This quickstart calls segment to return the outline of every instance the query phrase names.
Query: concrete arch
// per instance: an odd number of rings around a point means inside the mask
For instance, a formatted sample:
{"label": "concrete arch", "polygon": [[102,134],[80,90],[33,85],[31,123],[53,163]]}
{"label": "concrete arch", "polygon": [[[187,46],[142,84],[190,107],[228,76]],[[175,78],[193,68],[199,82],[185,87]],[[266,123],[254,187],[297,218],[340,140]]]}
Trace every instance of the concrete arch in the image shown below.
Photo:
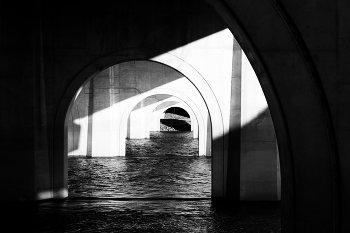
{"label": "concrete arch", "polygon": [[[156,52],[152,49],[135,48],[137,49],[122,50],[113,53],[108,56],[99,59],[89,64],[75,76],[71,78],[69,84],[61,98],[56,111],[54,125],[55,138],[54,138],[56,150],[54,151],[53,184],[53,198],[64,198],[68,196],[67,183],[67,156],[68,152],[67,145],[67,121],[68,113],[80,89],[84,85],[95,75],[106,68],[119,63],[132,60],[145,60],[145,57],[149,57]],[[208,109],[209,115],[213,124],[211,128],[213,142],[211,147],[213,164],[212,173],[212,197],[221,197],[225,196],[226,181],[224,179],[226,169],[224,161],[228,151],[224,151],[224,138],[223,121],[221,111],[215,96],[205,80],[194,68],[181,59],[170,54],[162,54],[164,55],[155,57],[149,60],[166,65],[175,69],[181,73],[186,77],[190,77],[189,80],[199,89],[201,94]]]}
{"label": "concrete arch", "polygon": [[[258,6],[255,1],[237,0],[207,0],[225,21],[228,26],[247,54],[258,76],[267,98],[276,128],[281,158],[283,186],[283,226],[286,231],[337,231],[340,225],[339,214],[343,217],[344,229],[350,228],[346,220],[349,216],[347,212],[349,189],[346,184],[348,174],[345,169],[349,163],[346,155],[348,134],[343,127],[347,112],[338,112],[339,106],[346,101],[347,89],[341,87],[348,83],[346,63],[349,44],[347,40],[347,4],[343,1],[324,1],[320,4],[310,1],[259,1]],[[204,4],[200,1],[189,4],[177,4],[180,8],[167,7],[169,3],[157,2],[149,9],[147,4],[140,1],[117,2],[121,7],[115,7],[119,11],[112,11],[113,7],[109,7],[110,17],[95,15],[93,25],[86,12],[102,12],[110,2],[102,2],[98,4],[85,4],[83,11],[80,4],[70,5],[60,4],[54,9],[51,4],[39,4],[37,13],[41,15],[32,25],[25,20],[27,11],[14,14],[8,9],[3,9],[3,18],[13,15],[13,20],[2,20],[3,28],[11,28],[14,24],[26,30],[18,30],[18,33],[5,33],[1,36],[2,45],[9,49],[1,50],[6,61],[2,75],[5,85],[14,88],[14,93],[23,91],[33,98],[8,101],[15,105],[21,105],[17,110],[25,116],[17,117],[18,113],[10,111],[6,101],[2,105],[5,110],[6,119],[11,119],[4,129],[4,138],[9,137],[11,141],[8,151],[12,151],[12,143],[16,143],[18,131],[25,132],[20,138],[28,144],[26,152],[33,153],[33,132],[35,119],[25,117],[29,110],[32,117],[39,107],[48,119],[47,128],[42,127],[42,135],[34,140],[49,143],[48,149],[43,146],[48,158],[43,163],[40,157],[30,158],[22,157],[31,164],[38,162],[43,169],[31,168],[21,176],[17,176],[24,167],[8,168],[4,165],[4,175],[12,170],[15,178],[7,179],[3,186],[16,185],[14,189],[4,191],[4,198],[34,198],[39,191],[54,190],[54,197],[63,195],[66,186],[64,169],[65,127],[66,113],[74,94],[87,78],[111,64],[134,59],[150,59],[160,52],[168,51],[221,30],[208,8],[197,18],[195,14]],[[36,190],[28,182],[27,175],[33,180],[43,174],[44,169],[51,174],[49,178]],[[24,87],[14,86],[11,81],[19,75],[11,69],[17,69],[23,73]],[[342,145],[341,149],[342,171],[338,167],[337,146],[333,130],[337,130],[337,138]],[[37,76],[33,75],[32,68],[37,66],[45,67],[45,72]],[[167,19],[171,16],[175,19],[161,27],[155,23],[159,19]],[[147,21],[137,13],[148,14],[143,8],[151,10],[153,16]],[[334,115],[334,129],[327,101],[331,101]],[[10,162],[16,164],[16,156],[28,153],[14,152]],[[340,200],[339,187],[342,183],[342,213],[339,206]],[[210,25],[209,29],[193,32],[202,25]],[[28,91],[32,83],[43,83]],[[133,9],[131,5],[138,6],[137,11],[129,11],[123,9]],[[159,49],[152,52],[139,46]],[[323,86],[332,86],[325,95]],[[330,72],[322,75],[322,84],[318,71]],[[316,25],[315,30],[309,30],[310,23]],[[34,37],[25,36],[33,29]],[[37,96],[43,96],[39,102],[35,102]],[[23,45],[29,45],[24,50],[18,49]],[[328,37],[319,39],[326,32]],[[311,51],[315,56],[314,61],[310,55]],[[328,66],[324,68],[320,67],[326,62]],[[34,38],[37,48],[32,46]],[[340,87],[343,93],[336,93]],[[300,11],[301,6],[309,7]],[[71,23],[70,27],[65,27],[66,23]],[[318,70],[314,66],[314,62],[318,64]],[[99,27],[107,24],[111,27]],[[173,33],[165,33],[170,29]],[[323,16],[323,22],[318,21]],[[308,42],[307,48],[304,41]],[[23,121],[23,126],[19,125]]]}
{"label": "concrete arch", "polygon": [[[202,120],[201,118],[197,118],[198,122],[202,121],[203,126],[204,128],[204,122],[203,116],[204,114],[200,112],[195,103],[192,102],[192,100],[182,93],[180,93],[176,91],[171,89],[158,88],[144,93],[143,93],[137,96],[132,101],[127,107],[123,113],[120,122],[120,127],[119,125],[120,130],[119,141],[119,155],[121,156],[125,156],[125,141],[127,130],[127,121],[129,116],[131,112],[134,108],[141,100],[153,95],[162,94],[168,94],[175,97],[179,99],[191,107],[191,109],[195,112],[197,117],[202,117]],[[200,137],[199,140],[199,154],[205,154],[206,143],[206,138],[204,137]]]}
{"label": "concrete arch", "polygon": [[[251,1],[226,1],[206,0],[217,12],[226,23],[247,56],[258,77],[271,111],[278,140],[281,163],[282,191],[282,228],[287,232],[307,232],[311,231],[328,232],[335,232],[340,228],[339,185],[338,173],[339,169],[335,135],[330,111],[320,78],[307,48],[292,19],[279,1],[272,1],[260,4],[259,9],[252,7]],[[319,161],[310,173],[309,166],[315,160]],[[268,27],[266,21],[275,23],[273,27]],[[314,120],[311,126],[305,118]],[[263,35],[273,35],[272,39]],[[292,88],[290,84],[299,84]]]}
{"label": "concrete arch", "polygon": [[[313,225],[319,227],[313,231],[326,230],[333,231],[334,226],[339,225],[338,213],[340,208],[338,204],[339,196],[337,178],[338,168],[335,164],[336,157],[334,135],[330,129],[331,122],[329,112],[319,79],[312,68],[312,62],[305,58],[305,50],[300,51],[302,42],[288,22],[293,22],[285,17],[274,1],[259,4],[261,10],[257,12],[250,1],[219,1],[209,1],[215,8],[227,24],[246,53],[259,78],[271,111],[278,139],[281,162],[282,183],[283,227],[289,231],[303,231],[295,226],[302,226],[310,230]],[[63,170],[65,160],[61,158],[65,151],[59,147],[64,144],[64,120],[71,100],[76,90],[83,84],[83,80],[106,67],[121,62],[136,59],[148,59],[158,53],[153,50],[137,48],[115,52],[95,60],[81,70],[78,75],[70,78],[69,85],[62,96],[55,117],[55,140],[58,144],[55,151],[54,185],[55,195],[61,196],[62,187],[66,187],[62,178],[63,174],[56,170]],[[218,166],[223,172],[222,179],[213,180],[213,184],[221,183],[221,187],[225,187],[224,174],[226,169],[223,160],[219,159]],[[276,22],[272,32],[265,20]],[[214,109],[221,110],[211,102],[209,106],[211,115]],[[315,160],[319,162],[314,166],[311,175],[309,165]],[[283,51],[283,56],[275,56],[271,51]],[[225,134],[219,130],[215,129],[215,136]],[[274,35],[275,41],[263,34]],[[214,118],[220,122],[220,113]],[[314,119],[311,124],[304,119]],[[169,62],[176,68],[176,61]],[[219,157],[225,158],[223,150]],[[323,194],[315,197],[314,192]],[[154,61],[161,61],[157,56]],[[291,83],[299,85],[292,87]],[[180,71],[187,68],[181,67]]]}
{"label": "concrete arch", "polygon": [[158,102],[160,103],[153,111],[150,115],[152,115],[149,117],[154,119],[153,120],[154,124],[152,129],[155,131],[161,130],[160,129],[160,120],[162,116],[163,114],[164,116],[164,108],[166,108],[168,106],[172,106],[178,103],[177,99],[172,101],[162,101]]}
{"label": "concrete arch", "polygon": [[[179,101],[177,98],[173,98],[177,100],[175,101],[168,100],[166,101],[160,101],[158,106],[153,110],[153,114],[156,110],[157,112],[159,107],[160,108],[165,109],[163,108],[164,106],[166,110],[165,111],[169,108],[174,106],[178,106],[184,109],[190,115],[191,125],[191,131],[197,131],[192,134],[194,134],[193,136],[194,138],[198,138],[198,129],[198,120],[195,114],[191,108],[185,104],[180,102]],[[157,122],[159,123],[160,118],[159,114],[156,118]],[[163,105],[166,104],[166,106]]]}
{"label": "concrete arch", "polygon": [[[173,104],[168,106],[164,109],[163,113],[165,113],[169,108],[176,107],[184,109],[189,115],[190,116],[191,124],[191,131],[193,131],[193,138],[198,138],[198,130],[199,124],[196,116],[192,110],[182,103],[175,103]],[[157,118],[158,122],[160,120],[160,116],[158,116]],[[205,129],[200,129],[203,130]]]}
{"label": "concrete arch", "polygon": [[[133,129],[134,133],[132,134],[137,134],[141,136],[141,138],[149,138],[150,127],[150,123],[151,121],[154,117],[154,113],[153,113],[157,107],[163,103],[168,103],[168,105],[172,105],[177,104],[180,102],[184,102],[182,100],[175,97],[170,97],[165,100],[161,100],[155,103],[149,107],[147,107],[148,109],[146,113],[145,112],[146,118],[145,116],[146,121],[144,121],[141,127],[137,127],[137,129]],[[129,136],[133,135],[129,132],[131,130],[133,125],[133,121],[138,120],[134,118],[140,118],[139,114],[137,114],[131,118],[133,112],[135,108],[134,108],[129,115],[129,119],[128,120],[130,123],[129,127],[128,125],[127,135]],[[195,123],[197,125],[198,125],[197,120],[193,112],[189,106],[184,103],[182,103],[182,106],[187,109],[188,112],[190,112],[190,116]],[[154,128],[158,128],[159,131],[159,123],[158,121],[158,126]],[[197,128],[196,133],[198,133],[198,129]],[[140,104],[141,102],[137,103]],[[159,116],[158,119],[156,120],[159,120]]]}

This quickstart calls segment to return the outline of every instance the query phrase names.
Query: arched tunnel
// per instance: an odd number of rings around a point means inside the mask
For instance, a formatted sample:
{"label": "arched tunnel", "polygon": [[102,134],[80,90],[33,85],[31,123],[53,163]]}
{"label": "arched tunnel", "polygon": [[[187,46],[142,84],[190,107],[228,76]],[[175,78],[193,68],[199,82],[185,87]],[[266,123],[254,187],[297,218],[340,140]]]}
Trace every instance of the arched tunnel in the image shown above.
{"label": "arched tunnel", "polygon": [[[1,93],[1,126],[3,158],[0,169],[3,187],[0,198],[5,201],[6,223],[21,219],[38,232],[55,228],[67,231],[76,229],[81,219],[72,217],[80,207],[86,212],[87,222],[96,220],[94,227],[106,227],[106,232],[116,230],[143,230],[158,229],[176,232],[190,228],[216,232],[237,230],[242,226],[236,216],[246,216],[257,223],[244,226],[259,232],[267,224],[276,231],[291,232],[348,232],[349,202],[348,144],[349,69],[347,63],[350,44],[348,37],[348,4],[343,0],[335,1],[323,0],[316,4],[310,0],[300,1],[275,1],[215,0],[145,1],[133,0],[121,2],[103,0],[97,3],[58,1],[44,1],[26,2],[18,6],[13,2],[1,2],[0,7],[0,73],[3,89]],[[195,142],[195,153],[180,157],[171,165],[158,162],[165,158],[129,157],[125,151],[130,140],[152,140],[153,134],[188,134],[187,141]],[[180,108],[188,112],[191,131],[161,132],[168,121],[163,118],[168,108]],[[146,194],[147,185],[137,180],[136,175],[145,179],[150,176],[154,185],[181,181],[184,185],[172,189],[191,193],[187,199],[170,192]],[[72,176],[86,190],[76,200],[72,195]],[[102,217],[108,208],[113,209],[111,217],[119,216],[117,220],[106,224]],[[189,184],[189,180],[207,184],[205,191]],[[264,211],[275,210],[258,216],[258,203],[265,203]],[[132,191],[141,189],[146,196],[134,197]],[[140,216],[149,216],[149,225],[145,225]],[[111,188],[108,180],[120,180],[124,183],[110,183],[116,186]],[[110,172],[108,168],[119,169],[124,172]],[[121,190],[128,190],[120,200]],[[77,163],[83,172],[78,176]],[[109,190],[108,196],[102,196],[104,190]],[[35,207],[22,205],[28,201]],[[172,153],[168,153],[168,158],[175,159]],[[193,145],[185,144],[184,151]],[[204,216],[195,215],[203,210]],[[142,167],[134,170],[136,163]],[[179,176],[178,170],[187,176]],[[143,207],[139,210],[135,201]],[[157,221],[162,216],[167,220]],[[11,224],[15,229],[20,224]],[[84,207],[88,202],[91,208]]]}
{"label": "arched tunnel", "polygon": [[[217,152],[222,151],[228,151],[229,144],[217,144],[218,149],[212,150],[212,129],[218,126],[209,125],[210,113],[200,87],[195,86],[187,77],[172,68],[159,63],[148,61],[133,61],[118,64],[106,69],[93,77],[80,91],[75,99],[70,112],[71,118],[68,128],[68,147],[73,148],[67,152],[69,156],[105,157],[126,156],[126,139],[145,139],[150,138],[150,131],[160,131],[161,122],[159,111],[164,114],[164,108],[171,109],[172,106],[183,106],[191,115],[196,129],[192,129],[194,138],[198,138],[198,156],[212,156],[213,169],[212,174],[213,179],[221,179],[221,169],[215,170],[215,166],[220,166],[226,155]],[[233,108],[240,108],[241,133],[242,137],[235,142],[231,141],[240,147],[240,164],[236,165],[241,178],[235,192],[241,200],[276,200],[280,200],[280,177],[278,159],[277,143],[271,116],[263,93],[252,68],[244,55],[237,58],[241,60],[238,64],[241,71],[241,85],[234,87],[235,93],[230,93],[232,84],[228,85],[228,94],[241,97],[239,105]],[[212,197],[220,197],[226,188],[233,184],[222,186],[212,180]],[[233,51],[232,34],[223,32],[221,37],[231,37],[230,50]],[[233,110],[231,101],[223,104],[229,112]],[[79,109],[81,115],[73,117],[74,109]],[[228,121],[226,126],[221,124],[220,128],[232,129]],[[229,66],[222,69],[233,69]],[[225,117],[219,112],[220,118]]]}

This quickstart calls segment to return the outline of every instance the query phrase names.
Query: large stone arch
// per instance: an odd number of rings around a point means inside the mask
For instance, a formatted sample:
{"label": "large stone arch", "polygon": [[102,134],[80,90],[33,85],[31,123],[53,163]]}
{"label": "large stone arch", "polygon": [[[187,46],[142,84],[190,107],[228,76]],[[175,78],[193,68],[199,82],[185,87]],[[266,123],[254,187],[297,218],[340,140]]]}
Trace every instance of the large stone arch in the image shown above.
{"label": "large stone arch", "polygon": [[[206,0],[217,12],[220,17],[224,20],[246,54],[257,75],[267,100],[273,119],[278,140],[281,163],[282,189],[282,229],[286,232],[334,232],[338,230],[340,225],[338,165],[337,151],[331,116],[325,93],[320,79],[304,41],[287,12],[279,1],[272,1],[259,3],[259,7],[254,7],[255,2],[242,0],[225,0],[221,1],[211,0]],[[309,164],[313,164],[312,169]]]}
{"label": "large stone arch", "polygon": [[[54,128],[56,138],[54,139],[55,145],[54,164],[53,171],[54,181],[53,194],[55,198],[63,198],[68,195],[67,186],[67,123],[68,111],[71,107],[73,100],[78,93],[77,91],[96,74],[110,66],[126,61],[135,60],[143,60],[151,54],[154,53],[154,49],[143,49],[137,48],[126,50],[118,51],[105,57],[99,59],[89,64],[74,77],[72,77],[70,84],[63,95],[57,109]],[[207,107],[212,124],[211,130],[212,134],[212,180],[212,197],[224,197],[226,184],[225,177],[226,165],[224,161],[227,156],[227,150],[224,150],[224,137],[225,137],[221,110],[214,94],[210,87],[200,73],[183,60],[170,54],[165,53],[149,60],[161,63],[170,67],[181,73],[190,80],[199,91]],[[170,92],[168,90],[165,92],[157,89],[159,94]]]}

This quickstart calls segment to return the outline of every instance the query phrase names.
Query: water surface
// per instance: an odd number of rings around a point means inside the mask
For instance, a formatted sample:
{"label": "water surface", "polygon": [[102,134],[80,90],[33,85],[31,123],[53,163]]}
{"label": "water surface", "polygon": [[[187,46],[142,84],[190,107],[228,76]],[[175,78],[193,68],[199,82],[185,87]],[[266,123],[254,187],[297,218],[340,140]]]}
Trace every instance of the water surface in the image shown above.
{"label": "water surface", "polygon": [[150,139],[127,140],[125,157],[92,158],[76,157],[68,157],[68,183],[69,197],[132,198],[162,198],[166,197],[181,198],[210,198],[211,192],[211,157],[198,157],[198,140],[192,138],[192,132],[153,132]]}
{"label": "water surface", "polygon": [[139,140],[127,140],[127,157],[94,158],[68,157],[68,172],[69,198],[65,200],[50,200],[36,203],[26,202],[7,203],[2,206],[2,210],[5,215],[2,219],[2,227],[10,232],[66,232],[70,233],[77,232],[89,233],[94,232],[159,232],[163,233],[172,232],[210,232],[214,233],[229,232],[281,232],[280,216],[281,206],[276,202],[243,202],[232,206],[225,203],[218,203],[210,198],[211,182],[211,157],[197,157],[198,141],[192,138],[190,133],[153,133],[151,139]]}

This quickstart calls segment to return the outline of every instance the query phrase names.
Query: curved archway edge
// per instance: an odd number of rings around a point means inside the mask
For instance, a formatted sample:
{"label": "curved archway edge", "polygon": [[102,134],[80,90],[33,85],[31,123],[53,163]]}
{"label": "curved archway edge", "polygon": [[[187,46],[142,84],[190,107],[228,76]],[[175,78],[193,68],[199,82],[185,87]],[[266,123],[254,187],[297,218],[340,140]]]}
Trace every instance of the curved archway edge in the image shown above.
{"label": "curved archway edge", "polygon": [[[197,122],[200,124],[200,128],[204,129],[204,123],[203,114],[198,108],[195,103],[192,102],[190,98],[185,95],[184,93],[180,93],[171,89],[157,88],[157,89],[138,95],[129,105],[125,110],[123,113],[120,123],[120,137],[119,135],[120,141],[120,155],[124,156],[125,150],[125,139],[127,124],[127,120],[132,110],[141,100],[153,95],[162,94],[168,94],[173,96],[177,98],[183,102],[196,114],[193,115],[197,118]],[[204,155],[204,151],[206,147],[205,143],[206,141],[206,137],[200,137],[199,146],[199,153]]]}
{"label": "curved archway edge", "polygon": [[[282,182],[282,229],[286,232],[308,232],[312,231],[327,232],[337,232],[340,227],[340,198],[338,173],[339,169],[335,136],[330,111],[320,78],[318,74],[304,42],[292,19],[279,1],[272,1],[264,3],[257,8],[253,7],[251,2],[242,0],[235,1],[225,0],[221,1],[211,0],[206,0],[216,11],[225,22],[246,54],[257,75],[267,100],[273,119],[279,146]],[[263,22],[274,22],[274,27],[269,27]],[[304,120],[312,118],[313,124]],[[310,164],[315,165],[310,170]],[[272,35],[273,38],[263,35]],[[317,165],[312,162],[317,161]]]}
{"label": "curved archway edge", "polygon": [[202,76],[196,70],[183,60],[177,57],[167,53],[149,59],[145,59],[146,54],[155,54],[153,49],[136,49],[118,51],[112,54],[106,56],[88,65],[79,72],[76,76],[71,78],[70,82],[59,104],[55,117],[54,129],[56,138],[54,140],[57,148],[54,155],[53,177],[54,181],[53,194],[55,198],[64,198],[68,195],[67,186],[67,130],[66,119],[68,111],[71,107],[74,98],[77,94],[77,90],[96,74],[108,67],[127,61],[136,60],[148,60],[160,63],[168,66],[176,70],[181,73],[190,80],[199,91],[207,107],[212,124],[211,130],[212,134],[212,197],[225,197],[226,182],[225,178],[227,153],[224,149],[224,135],[223,121],[220,107],[213,92]]}

